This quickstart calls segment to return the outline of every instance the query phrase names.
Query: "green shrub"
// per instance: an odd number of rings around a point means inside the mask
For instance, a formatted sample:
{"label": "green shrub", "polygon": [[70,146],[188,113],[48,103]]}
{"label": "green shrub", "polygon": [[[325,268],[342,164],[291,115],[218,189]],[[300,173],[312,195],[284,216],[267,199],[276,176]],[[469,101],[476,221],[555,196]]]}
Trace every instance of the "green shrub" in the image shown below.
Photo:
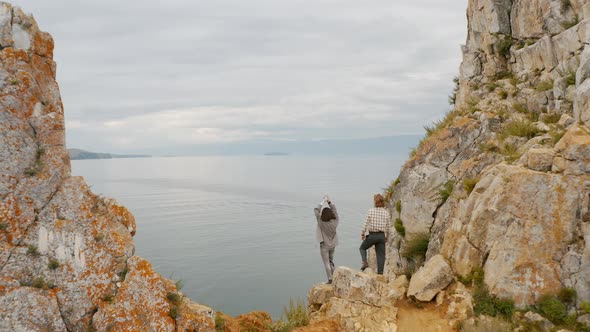
{"label": "green shrub", "polygon": [[589,314],[590,314],[590,302],[583,302],[580,304],[580,308],[584,313]]}
{"label": "green shrub", "polygon": [[566,83],[568,87],[576,84],[576,72],[574,71],[570,71],[565,78],[565,83]]}
{"label": "green shrub", "polygon": [[566,11],[567,9],[571,7],[571,1],[569,0],[561,0],[561,3],[562,11]]}
{"label": "green shrub", "polygon": [[557,113],[549,113],[547,114],[543,114],[541,117],[541,121],[545,123],[546,124],[554,124],[558,122],[561,118],[561,114]]}
{"label": "green shrub", "polygon": [[440,197],[443,203],[445,203],[448,199],[452,193],[454,189],[455,182],[451,180],[450,180],[444,184],[439,192]]}
{"label": "green shrub", "polygon": [[225,321],[223,317],[221,316],[219,312],[217,312],[215,318],[215,330],[218,332],[224,332],[225,328]]}
{"label": "green shrub", "polygon": [[500,71],[502,72],[498,72],[494,77],[495,80],[510,79],[514,78],[514,73],[510,71]]}
{"label": "green shrub", "polygon": [[176,320],[178,316],[178,307],[174,305],[170,306],[169,315],[172,319]]}
{"label": "green shrub", "polygon": [[525,137],[530,139],[536,136],[541,132],[531,121],[525,120],[517,120],[507,123],[504,127],[504,133],[503,131],[504,136],[510,136]]}
{"label": "green shrub", "polygon": [[45,289],[49,287],[48,286],[43,276],[41,276],[37,278],[31,283],[31,286],[37,288],[41,289]]}
{"label": "green shrub", "polygon": [[459,77],[457,76],[453,78],[454,87],[452,93],[448,97],[448,101],[450,105],[455,105],[456,101],[456,96],[458,92],[459,88]]}
{"label": "green shrub", "polygon": [[496,82],[492,82],[494,83],[490,83],[486,85],[488,92],[493,92],[498,88],[500,87],[500,84]]}
{"label": "green shrub", "polygon": [[562,288],[557,295],[557,298],[563,303],[567,305],[570,305],[575,303],[577,295],[577,293],[575,289],[568,287],[564,288]]}
{"label": "green shrub", "polygon": [[515,306],[513,301],[508,299],[501,299],[495,296],[490,294],[489,291],[485,285],[476,286],[473,297],[474,303],[474,313],[477,315],[483,315],[495,317],[500,315],[508,319],[510,319],[515,310]]}
{"label": "green shrub", "polygon": [[8,226],[6,223],[2,222],[0,224],[0,230],[6,230]]}
{"label": "green shrub", "polygon": [[535,90],[542,92],[547,91],[553,89],[553,81],[551,80],[547,81],[542,81],[538,83],[535,87]]}
{"label": "green shrub", "polygon": [[307,309],[301,300],[298,300],[296,304],[291,298],[289,307],[284,307],[283,312],[282,318],[276,322],[272,324],[271,329],[274,332],[287,332],[299,327],[305,326],[309,325],[309,319]]}
{"label": "green shrub", "polygon": [[398,177],[394,182],[394,186],[397,186],[401,181],[400,177]]}
{"label": "green shrub", "polygon": [[168,292],[166,297],[169,302],[174,305],[180,305],[182,301],[182,297],[177,293],[172,292]]}
{"label": "green shrub", "polygon": [[403,237],[405,237],[405,228],[403,224],[403,221],[399,218],[397,218],[395,222],[394,226],[397,232]]}
{"label": "green shrub", "polygon": [[471,194],[477,184],[479,180],[480,179],[474,178],[467,178],[463,180],[463,187],[469,196]]}
{"label": "green shrub", "polygon": [[117,273],[117,274],[121,280],[124,280],[125,279],[128,272],[128,268],[126,267],[121,271]]}
{"label": "green shrub", "polygon": [[523,104],[519,103],[513,103],[513,107],[516,112],[524,114],[528,114],[529,112],[529,110]]}
{"label": "green shrub", "polygon": [[40,254],[38,250],[37,246],[33,245],[29,245],[27,249],[27,253],[28,255],[37,256]]}
{"label": "green shrub", "polygon": [[552,295],[543,295],[536,302],[535,306],[541,315],[548,319],[555,324],[562,324],[567,316],[567,308],[556,296]]}
{"label": "green shrub", "polygon": [[52,270],[56,270],[60,265],[58,261],[54,259],[51,259],[48,264],[48,268]]}
{"label": "green shrub", "polygon": [[391,185],[384,189],[384,197],[386,201],[390,201],[392,199],[395,192],[393,182]]}
{"label": "green shrub", "polygon": [[114,300],[114,295],[112,294],[106,294],[102,297],[102,301],[109,303],[112,303]]}
{"label": "green shrub", "polygon": [[426,233],[418,233],[413,235],[408,239],[405,247],[401,254],[404,258],[413,259],[420,259],[424,260],[428,247],[430,239],[430,234]]}
{"label": "green shrub", "polygon": [[12,86],[20,84],[20,81],[18,79],[14,79],[10,81],[10,85],[12,85]]}
{"label": "green shrub", "polygon": [[401,202],[401,200],[397,200],[396,203],[396,207],[395,205],[396,211],[399,213],[397,214],[401,213],[402,209]]}
{"label": "green shrub", "polygon": [[513,42],[511,38],[505,36],[504,38],[500,39],[496,42],[496,48],[498,52],[498,54],[504,57],[506,57],[509,55],[511,47],[513,44]]}
{"label": "green shrub", "polygon": [[577,15],[575,17],[568,21],[569,20],[565,20],[561,22],[562,27],[567,30],[573,27],[579,23],[579,19]]}
{"label": "green shrub", "polygon": [[513,144],[505,143],[502,147],[500,151],[500,153],[504,155],[505,156],[505,160],[509,162],[510,163],[515,161],[519,159],[522,155],[518,150],[517,146]]}
{"label": "green shrub", "polygon": [[500,90],[498,93],[499,97],[502,99],[507,99],[508,95],[508,92],[504,90]]}
{"label": "green shrub", "polygon": [[426,137],[428,137],[436,133],[450,125],[454,120],[457,117],[461,115],[461,113],[457,110],[453,110],[449,112],[448,112],[442,120],[434,121],[432,124],[424,126],[424,128],[426,132]]}

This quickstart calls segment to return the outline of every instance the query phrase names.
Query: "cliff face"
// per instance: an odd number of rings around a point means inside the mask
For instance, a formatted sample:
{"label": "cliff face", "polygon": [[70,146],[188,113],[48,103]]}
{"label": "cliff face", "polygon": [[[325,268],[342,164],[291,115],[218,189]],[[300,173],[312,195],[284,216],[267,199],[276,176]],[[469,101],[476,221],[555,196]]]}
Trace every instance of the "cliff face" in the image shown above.
{"label": "cliff face", "polygon": [[55,80],[56,65],[52,58],[54,44],[50,34],[40,31],[34,19],[8,3],[0,3],[0,278],[0,331],[87,331],[93,328],[100,331],[214,331],[213,313],[210,309],[192,302],[181,294],[174,283],[155,273],[148,262],[134,254],[135,219],[129,212],[112,200],[99,197],[92,193],[82,178],[70,176],[70,163],[65,144],[63,107],[58,86]]}
{"label": "cliff face", "polygon": [[405,237],[398,233],[390,239],[387,270],[399,275],[415,268],[416,261],[403,257],[410,240],[420,234],[428,234],[430,238],[426,261],[439,253],[448,261],[454,273],[463,276],[478,268],[485,270],[485,282],[493,294],[503,298],[512,298],[520,308],[531,304],[543,294],[554,294],[566,286],[576,289],[578,304],[590,300],[590,80],[590,2],[586,0],[557,1],[553,0],[470,0],[468,7],[468,35],[458,79],[453,109],[444,120],[430,128],[427,136],[402,169],[398,180],[392,184],[392,206],[398,205],[394,212],[405,228]]}

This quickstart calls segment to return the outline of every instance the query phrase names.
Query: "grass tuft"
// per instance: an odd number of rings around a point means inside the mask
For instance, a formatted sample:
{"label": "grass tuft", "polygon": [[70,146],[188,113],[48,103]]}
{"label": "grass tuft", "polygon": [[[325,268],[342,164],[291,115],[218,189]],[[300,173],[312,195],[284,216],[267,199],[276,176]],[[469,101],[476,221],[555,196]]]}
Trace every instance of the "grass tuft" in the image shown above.
{"label": "grass tuft", "polygon": [[504,133],[503,131],[504,136],[510,136],[525,137],[530,139],[536,136],[541,132],[531,121],[525,120],[518,120],[507,123],[504,127]]}
{"label": "grass tuft", "polygon": [[114,299],[114,296],[111,294],[106,294],[102,297],[102,301],[109,303],[113,303]]}
{"label": "grass tuft", "polygon": [[43,289],[47,289],[48,287],[48,286],[43,276],[36,278],[31,284],[31,286],[36,288]]}
{"label": "grass tuft", "polygon": [[178,312],[179,310],[177,306],[172,305],[170,308],[169,312],[169,316],[173,319],[176,320],[178,316]]}
{"label": "grass tuft", "polygon": [[546,124],[554,124],[558,122],[561,118],[561,114],[557,113],[546,113],[548,114],[543,114],[541,117],[541,121]]}
{"label": "grass tuft", "polygon": [[401,213],[402,209],[401,200],[397,200],[395,205],[396,211],[399,213],[397,214]]}
{"label": "grass tuft", "polygon": [[175,284],[177,290],[180,291],[184,288],[185,284],[184,280],[180,279],[176,281]]}
{"label": "grass tuft", "polygon": [[2,230],[2,231],[7,229],[8,225],[6,223],[2,222],[0,224],[0,230]]}
{"label": "grass tuft", "polygon": [[505,38],[499,39],[496,43],[496,49],[499,55],[506,57],[510,54],[510,50],[513,44],[513,42],[511,38],[506,36],[503,37]]}
{"label": "grass tuft", "polygon": [[446,202],[452,193],[454,189],[455,182],[451,180],[449,180],[443,185],[439,192],[439,194],[443,204]]}
{"label": "grass tuft", "polygon": [[58,261],[54,259],[51,259],[48,264],[48,268],[52,270],[56,270],[60,265]]}
{"label": "grass tuft", "polygon": [[420,259],[424,260],[428,247],[430,239],[430,235],[427,233],[417,233],[410,237],[407,242],[405,247],[401,254],[402,254],[402,257],[410,259],[411,258],[416,259]]}
{"label": "grass tuft", "polygon": [[567,305],[571,305],[575,303],[577,297],[577,293],[575,289],[568,287],[566,287],[561,289],[557,295],[557,298],[563,303]]}
{"label": "grass tuft", "polygon": [[463,180],[463,187],[469,196],[471,194],[477,184],[479,180],[480,179],[474,178],[467,178]]}
{"label": "grass tuft", "polygon": [[473,295],[474,307],[474,313],[477,315],[485,315],[494,317],[498,316],[502,316],[507,319],[510,319],[515,310],[515,306],[513,301],[508,299],[501,299],[489,293],[489,291],[484,281],[485,278],[484,271],[480,268],[473,270],[469,277],[475,288]]}
{"label": "grass tuft", "polygon": [[180,305],[182,301],[182,297],[177,293],[172,292],[168,292],[166,297],[169,302],[174,305],[178,306]]}
{"label": "grass tuft", "polygon": [[38,247],[34,245],[29,245],[27,249],[27,254],[33,256],[38,256],[40,254],[38,250]]}
{"label": "grass tuft", "polygon": [[406,232],[403,223],[404,222],[400,219],[402,218],[396,218],[396,220],[394,226],[397,232],[403,237],[405,237]]}
{"label": "grass tuft", "polygon": [[548,319],[552,322],[556,324],[563,324],[567,316],[567,308],[556,296],[552,295],[544,295],[539,298],[535,304],[535,307],[541,315]]}
{"label": "grass tuft", "polygon": [[215,328],[216,332],[224,332],[225,330],[225,320],[221,315],[219,312],[217,312],[215,318]]}
{"label": "grass tuft", "polygon": [[566,77],[565,75],[565,83],[566,83],[568,87],[576,84],[576,71],[571,71],[569,72],[568,73]]}
{"label": "grass tuft", "polygon": [[535,90],[539,92],[542,92],[547,91],[553,89],[554,82],[552,81],[554,80],[550,80],[546,81],[542,81],[538,83],[535,87]]}
{"label": "grass tuft", "polygon": [[309,325],[309,317],[306,307],[300,299],[296,303],[291,299],[288,307],[284,307],[283,314],[281,319],[272,324],[271,329],[274,332],[287,332],[299,327],[305,326]]}
{"label": "grass tuft", "polygon": [[498,93],[498,94],[500,98],[506,100],[508,96],[508,92],[504,90],[500,90]]}

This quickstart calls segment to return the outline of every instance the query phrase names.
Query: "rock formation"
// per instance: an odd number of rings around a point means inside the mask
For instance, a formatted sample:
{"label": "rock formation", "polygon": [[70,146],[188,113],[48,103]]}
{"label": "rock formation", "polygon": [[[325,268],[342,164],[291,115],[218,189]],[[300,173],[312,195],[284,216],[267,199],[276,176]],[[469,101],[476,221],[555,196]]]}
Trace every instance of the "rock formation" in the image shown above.
{"label": "rock formation", "polygon": [[454,274],[465,277],[480,267],[485,271],[485,283],[493,295],[513,300],[521,308],[531,305],[543,294],[554,294],[566,287],[576,289],[578,306],[590,298],[590,2],[586,0],[557,1],[551,0],[470,0],[468,8],[468,35],[453,102],[455,106],[445,119],[429,128],[428,134],[403,168],[397,181],[393,183],[391,205],[399,207],[399,218],[405,229],[405,236],[397,232],[389,241],[386,271],[397,275],[414,271],[414,259],[403,254],[414,235],[427,234],[430,240],[425,259],[429,261],[440,255],[448,262]]}
{"label": "rock formation", "polygon": [[34,19],[8,3],[0,3],[0,278],[0,331],[157,331],[214,331],[213,310],[192,302],[179,291],[173,282],[158,275],[147,261],[134,255],[135,220],[129,212],[114,201],[94,195],[81,177],[71,177],[69,156],[65,146],[64,115],[59,89],[55,80],[56,65],[52,58],[54,45],[50,34],[40,31]]}

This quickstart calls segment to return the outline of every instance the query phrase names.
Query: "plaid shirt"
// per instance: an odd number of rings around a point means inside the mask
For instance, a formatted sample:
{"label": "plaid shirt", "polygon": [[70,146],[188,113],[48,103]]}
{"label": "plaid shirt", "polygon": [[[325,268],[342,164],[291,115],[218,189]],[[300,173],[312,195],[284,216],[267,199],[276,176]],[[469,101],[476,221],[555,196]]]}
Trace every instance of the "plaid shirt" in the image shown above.
{"label": "plaid shirt", "polygon": [[389,232],[391,221],[391,216],[388,210],[384,208],[373,208],[369,209],[363,225],[362,232],[361,234],[365,234],[366,231],[373,232],[385,232],[387,235]]}

